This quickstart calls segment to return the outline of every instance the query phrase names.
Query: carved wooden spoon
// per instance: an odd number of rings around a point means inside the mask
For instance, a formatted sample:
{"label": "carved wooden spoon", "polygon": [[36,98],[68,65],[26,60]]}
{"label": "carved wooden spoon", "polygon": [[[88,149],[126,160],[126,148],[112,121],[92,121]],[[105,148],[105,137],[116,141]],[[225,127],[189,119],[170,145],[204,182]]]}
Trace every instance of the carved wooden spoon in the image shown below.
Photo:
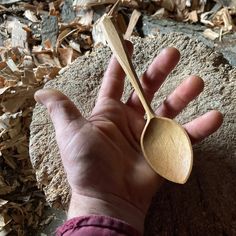
{"label": "carved wooden spoon", "polygon": [[110,47],[126,74],[139,97],[140,100],[145,110],[147,117],[147,121],[141,137],[141,147],[145,158],[149,164],[154,170],[156,172],[163,177],[171,181],[182,184],[186,182],[191,172],[193,159],[193,153],[191,143],[186,131],[181,126],[171,119],[156,116],[146,99],[139,80],[125,48],[124,41],[113,22],[113,17],[109,15],[105,14],[101,21],[103,32]]}

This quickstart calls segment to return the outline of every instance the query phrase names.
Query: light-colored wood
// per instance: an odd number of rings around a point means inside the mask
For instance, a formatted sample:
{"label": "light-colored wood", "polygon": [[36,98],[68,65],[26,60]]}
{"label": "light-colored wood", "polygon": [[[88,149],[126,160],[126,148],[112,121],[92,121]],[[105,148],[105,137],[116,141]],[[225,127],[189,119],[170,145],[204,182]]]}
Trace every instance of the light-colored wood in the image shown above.
{"label": "light-colored wood", "polygon": [[144,95],[143,90],[128,54],[122,37],[119,33],[110,15],[104,15],[101,21],[102,28],[107,41],[112,51],[125,72],[135,90],[144,108],[147,115],[147,122],[141,136],[141,147],[144,155],[147,161],[154,171],[163,177],[171,181],[182,184],[186,182],[192,170],[193,154],[191,142],[187,134],[183,128],[173,120],[166,118],[156,116]]}
{"label": "light-colored wood", "polygon": [[140,12],[135,9],[132,13],[126,32],[124,36],[125,39],[129,39],[131,36],[135,26],[136,26],[137,23],[140,16],[141,16],[141,12]]}
{"label": "light-colored wood", "polygon": [[23,29],[23,25],[19,22],[21,21],[16,20],[13,25],[12,32],[12,47],[28,48],[27,37],[27,32]]}
{"label": "light-colored wood", "polygon": [[[80,7],[87,8],[101,5],[110,4],[114,4],[118,1],[116,0],[85,0],[74,0],[73,2],[73,6],[76,7]],[[125,6],[127,6],[138,7],[138,3],[141,1],[131,0],[121,0],[121,4]]]}
{"label": "light-colored wood", "polygon": [[126,74],[129,78],[131,83],[139,97],[140,100],[144,108],[146,113],[149,118],[150,119],[155,116],[150,106],[146,100],[143,90],[133,66],[125,48],[124,40],[122,40],[122,37],[118,32],[116,28],[114,23],[112,21],[113,16],[104,15],[104,16],[101,21],[103,31],[105,35],[107,41],[113,53],[114,53],[116,57]]}
{"label": "light-colored wood", "polygon": [[173,182],[184,184],[188,179],[192,169],[193,155],[191,143],[187,134],[183,128],[178,124],[174,121],[166,118],[160,117],[156,117],[148,120],[142,133],[141,140],[141,145],[143,153],[147,161],[150,165],[158,174],[167,179]]}

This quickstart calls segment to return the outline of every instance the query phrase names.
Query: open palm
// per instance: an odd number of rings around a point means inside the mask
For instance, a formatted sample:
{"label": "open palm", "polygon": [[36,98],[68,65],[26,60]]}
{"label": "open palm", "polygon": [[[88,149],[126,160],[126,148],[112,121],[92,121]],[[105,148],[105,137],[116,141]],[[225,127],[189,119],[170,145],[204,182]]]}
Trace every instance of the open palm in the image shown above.
{"label": "open palm", "polygon": [[[134,214],[144,218],[152,197],[157,190],[163,179],[153,171],[146,162],[142,154],[140,146],[140,137],[145,124],[144,115],[144,111],[136,94],[134,92],[125,104],[120,101],[122,95],[124,84],[124,73],[115,58],[112,58],[104,77],[98,98],[95,106],[90,117],[86,119],[82,117],[79,111],[71,101],[59,91],[49,89],[45,90],[41,90],[36,93],[35,99],[46,106],[54,125],[56,132],[56,137],[66,174],[72,190],[72,203],[82,199],[96,199],[114,207],[114,210],[121,214],[117,206],[122,210],[127,209]],[[154,95],[164,80],[178,62],[180,56],[178,51],[174,48],[167,48],[159,54],[141,78],[141,83],[147,98],[151,102]],[[183,108],[202,91],[204,85],[202,79],[196,76],[191,76],[172,92],[156,111],[157,115],[173,118],[181,112]],[[218,129],[222,122],[222,115],[216,111],[212,111],[184,125],[184,127],[189,135],[193,143],[200,141]],[[75,210],[71,209],[71,218],[77,214]],[[107,213],[112,216],[115,213]],[[81,214],[86,210],[82,210]]]}

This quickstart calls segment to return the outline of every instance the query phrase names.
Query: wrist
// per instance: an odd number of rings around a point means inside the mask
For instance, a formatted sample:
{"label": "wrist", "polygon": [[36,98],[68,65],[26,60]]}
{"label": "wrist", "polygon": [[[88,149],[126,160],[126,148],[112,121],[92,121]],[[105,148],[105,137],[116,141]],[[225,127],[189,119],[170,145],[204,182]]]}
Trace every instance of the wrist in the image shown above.
{"label": "wrist", "polygon": [[127,223],[137,230],[142,234],[143,233],[145,214],[137,208],[128,202],[118,197],[114,196],[103,196],[100,198],[87,196],[79,194],[72,193],[72,195],[68,211],[68,219],[81,216],[92,215],[101,215],[113,217],[123,221]]}

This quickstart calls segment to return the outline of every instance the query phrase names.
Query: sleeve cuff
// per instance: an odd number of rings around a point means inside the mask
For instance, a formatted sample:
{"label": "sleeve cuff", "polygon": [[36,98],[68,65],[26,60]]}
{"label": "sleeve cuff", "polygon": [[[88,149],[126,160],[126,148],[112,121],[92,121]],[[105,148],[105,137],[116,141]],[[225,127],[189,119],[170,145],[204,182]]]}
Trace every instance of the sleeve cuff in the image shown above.
{"label": "sleeve cuff", "polygon": [[98,236],[108,235],[127,236],[125,235],[132,236],[141,236],[141,234],[135,229],[131,226],[125,222],[118,219],[107,216],[97,215],[90,215],[88,216],[76,217],[71,219],[67,221],[61,226],[57,229],[56,234],[56,236],[79,236],[81,235],[92,236],[100,235]]}

